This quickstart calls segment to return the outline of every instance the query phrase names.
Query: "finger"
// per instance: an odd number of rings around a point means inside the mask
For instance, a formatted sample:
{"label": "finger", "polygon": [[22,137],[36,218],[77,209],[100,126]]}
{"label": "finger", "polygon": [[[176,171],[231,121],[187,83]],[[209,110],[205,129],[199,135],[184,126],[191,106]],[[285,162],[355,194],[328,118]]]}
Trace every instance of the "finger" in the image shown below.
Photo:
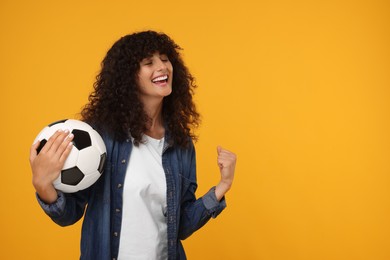
{"label": "finger", "polygon": [[234,160],[234,156],[236,156],[231,152],[225,149],[220,146],[217,147],[218,153],[218,164],[220,167],[221,168],[226,167],[230,162],[230,161]]}
{"label": "finger", "polygon": [[219,164],[225,167],[231,164],[232,160],[229,158],[219,158],[218,160],[218,164]]}
{"label": "finger", "polygon": [[219,154],[219,156],[226,158],[232,158],[232,159],[236,158],[236,154],[228,150],[224,149],[222,149]]}
{"label": "finger", "polygon": [[60,129],[58,130],[48,139],[46,143],[41,150],[41,153],[45,153],[49,151],[54,142],[57,138],[57,137],[61,135],[62,132],[63,134],[63,130]]}
{"label": "finger", "polygon": [[73,143],[71,142],[64,142],[64,144],[66,144],[65,150],[62,153],[59,160],[60,160],[61,164],[62,162],[63,164],[68,157],[73,147]]}
{"label": "finger", "polygon": [[57,137],[52,146],[53,151],[57,152],[58,150],[65,141],[69,135],[69,130],[63,130],[63,132]]}
{"label": "finger", "polygon": [[223,158],[227,159],[230,158],[234,158],[235,156],[235,154],[231,152],[224,150],[220,152],[218,156],[219,158]]}
{"label": "finger", "polygon": [[32,162],[35,158],[37,155],[37,150],[39,146],[40,142],[39,140],[33,144],[30,149],[30,156],[29,158],[31,164]]}
{"label": "finger", "polygon": [[226,160],[223,158],[220,157],[222,156],[218,156],[217,161],[218,165],[220,169],[224,168],[226,164]]}
{"label": "finger", "polygon": [[220,159],[222,161],[228,163],[237,161],[236,160],[236,156],[234,155],[228,154],[230,155],[224,155],[220,156],[219,160]]}
{"label": "finger", "polygon": [[218,163],[218,166],[221,171],[224,167],[224,165],[220,163]]}
{"label": "finger", "polygon": [[67,149],[68,146],[74,144],[72,143],[71,143],[74,137],[74,135],[73,134],[69,134],[63,141],[59,146],[57,150],[56,151],[57,154],[61,156],[63,152]]}
{"label": "finger", "polygon": [[61,132],[56,138],[52,144],[48,152],[57,153],[57,151],[68,135],[69,133],[69,131],[67,130],[63,131],[63,129]]}
{"label": "finger", "polygon": [[226,149],[222,148],[221,147],[220,154],[234,154],[234,153]]}
{"label": "finger", "polygon": [[218,162],[224,165],[225,166],[233,164],[236,162],[236,155],[234,154],[223,154],[218,157]]}

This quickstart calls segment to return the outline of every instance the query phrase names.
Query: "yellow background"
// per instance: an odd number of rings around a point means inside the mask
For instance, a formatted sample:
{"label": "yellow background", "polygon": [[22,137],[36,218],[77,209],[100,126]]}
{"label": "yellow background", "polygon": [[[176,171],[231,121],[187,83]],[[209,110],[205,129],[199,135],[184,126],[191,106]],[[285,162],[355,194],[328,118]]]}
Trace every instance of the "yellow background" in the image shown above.
{"label": "yellow background", "polygon": [[199,196],[219,181],[216,163],[216,146],[219,144],[238,153],[238,162],[234,186],[227,196],[228,208],[217,218],[184,242],[189,259],[250,259],[281,260],[360,259],[375,260],[390,259],[390,137],[390,101],[390,2],[377,0],[357,1],[284,1],[243,1],[155,1],[21,1],[1,0],[0,5],[0,52],[1,170],[0,259],[78,259],[79,253],[80,223],[67,228],[59,228],[47,218],[36,203],[28,160],[30,146],[36,135],[46,124],[59,119],[76,117],[87,98],[105,53],[119,37],[134,31],[149,29],[167,32],[184,50],[184,59],[197,80],[196,102],[204,118],[197,145]]}

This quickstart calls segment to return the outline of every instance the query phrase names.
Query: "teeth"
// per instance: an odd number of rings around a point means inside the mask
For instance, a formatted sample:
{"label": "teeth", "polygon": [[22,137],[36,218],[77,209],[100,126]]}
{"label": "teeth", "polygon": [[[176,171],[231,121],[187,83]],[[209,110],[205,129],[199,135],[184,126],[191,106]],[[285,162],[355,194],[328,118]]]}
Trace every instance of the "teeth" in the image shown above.
{"label": "teeth", "polygon": [[154,82],[161,81],[169,79],[168,78],[168,76],[166,75],[162,76],[161,76],[154,79],[151,81]]}

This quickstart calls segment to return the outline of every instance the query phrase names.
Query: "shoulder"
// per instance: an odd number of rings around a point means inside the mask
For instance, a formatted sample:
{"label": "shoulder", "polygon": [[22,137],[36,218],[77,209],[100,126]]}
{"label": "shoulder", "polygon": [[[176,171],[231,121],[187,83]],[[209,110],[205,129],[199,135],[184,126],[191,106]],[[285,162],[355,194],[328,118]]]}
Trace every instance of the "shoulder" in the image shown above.
{"label": "shoulder", "polygon": [[185,168],[191,167],[192,163],[193,165],[196,159],[196,155],[195,148],[194,144],[191,139],[190,139],[187,145],[183,147],[184,146],[174,145],[172,148],[177,157],[176,157],[178,160],[177,164],[178,162],[180,164]]}
{"label": "shoulder", "polygon": [[186,155],[191,156],[194,152],[195,154],[195,147],[192,139],[189,136],[187,144],[184,146],[183,146],[176,144],[171,144],[170,146],[174,151],[183,155]]}

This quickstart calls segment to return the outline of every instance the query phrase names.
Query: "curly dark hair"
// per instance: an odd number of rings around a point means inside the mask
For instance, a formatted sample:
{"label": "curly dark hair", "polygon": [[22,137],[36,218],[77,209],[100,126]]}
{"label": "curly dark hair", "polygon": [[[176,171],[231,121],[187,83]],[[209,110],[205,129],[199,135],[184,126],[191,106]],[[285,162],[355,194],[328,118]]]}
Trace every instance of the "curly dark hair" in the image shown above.
{"label": "curly dark hair", "polygon": [[139,88],[136,83],[141,61],[157,52],[167,55],[173,67],[172,93],[163,99],[162,115],[165,127],[169,132],[174,144],[184,147],[197,138],[193,131],[200,124],[200,117],[192,98],[196,86],[194,77],[190,74],[179,53],[182,49],[166,34],[153,31],[143,31],[124,36],[114,43],[101,64],[101,70],[96,79],[93,92],[89,96],[89,102],[81,111],[82,120],[93,125],[99,130],[106,131],[116,139],[122,141],[132,136],[136,145],[142,142],[142,135],[146,132],[150,118],[146,114],[142,103],[139,97]]}

